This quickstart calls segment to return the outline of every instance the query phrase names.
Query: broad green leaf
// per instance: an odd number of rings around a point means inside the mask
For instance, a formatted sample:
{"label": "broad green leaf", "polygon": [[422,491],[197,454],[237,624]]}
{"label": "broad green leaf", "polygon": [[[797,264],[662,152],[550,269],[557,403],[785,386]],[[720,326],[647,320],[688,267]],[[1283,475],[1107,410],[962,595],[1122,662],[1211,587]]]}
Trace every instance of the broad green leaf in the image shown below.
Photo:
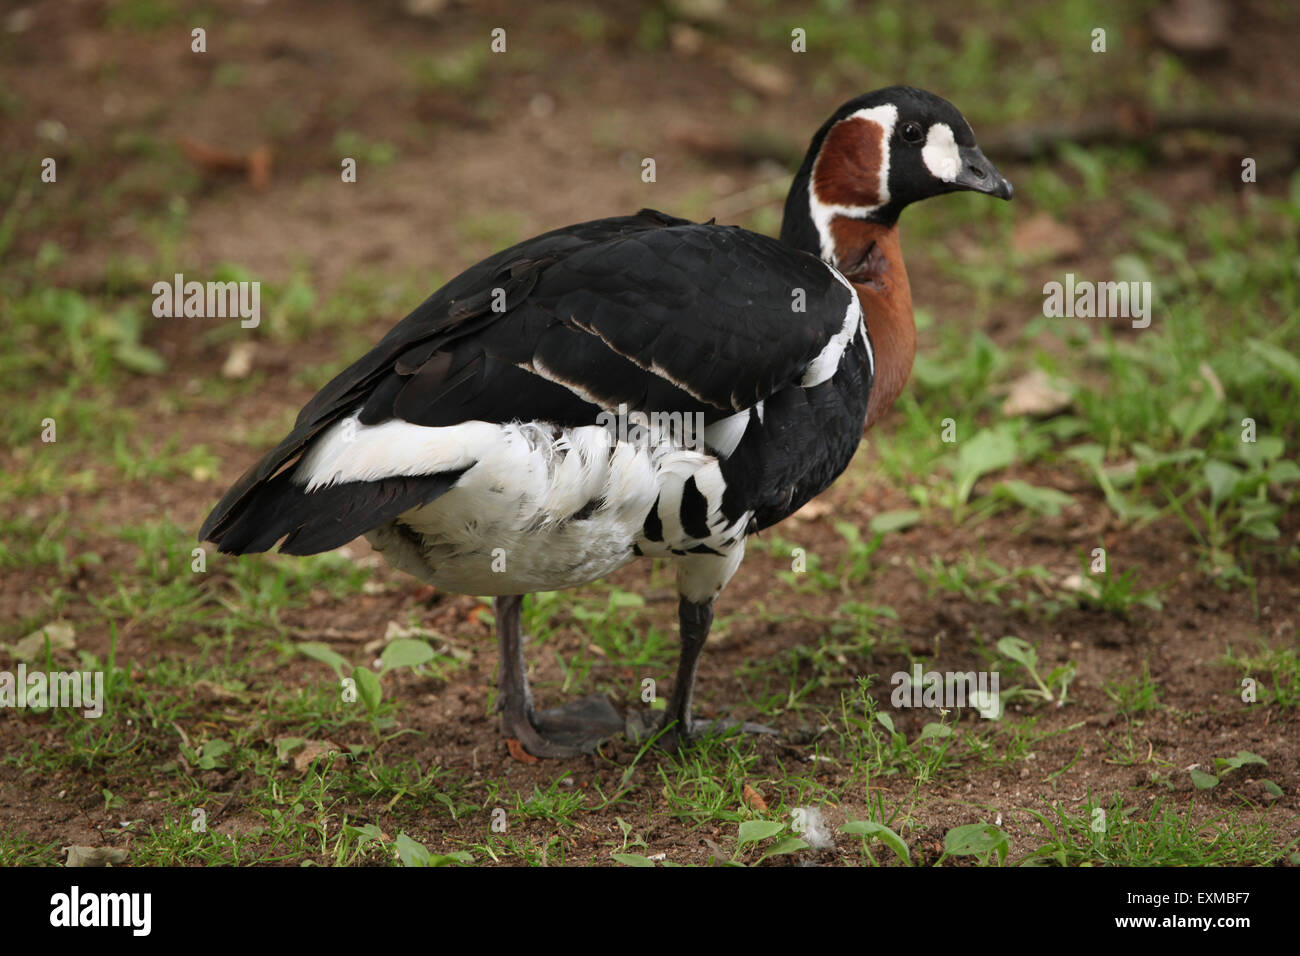
{"label": "broad green leaf", "polygon": [[145,374],[160,374],[166,370],[166,363],[160,354],[152,349],[135,342],[125,341],[117,344],[114,350],[114,357],[121,365],[133,371]]}
{"label": "broad green leaf", "polygon": [[1007,428],[983,429],[968,440],[959,445],[954,476],[957,483],[956,497],[959,502],[965,503],[979,478],[992,471],[1004,469],[1015,461],[1017,456],[1017,444],[1015,438]]}
{"label": "broad green leaf", "polygon": [[1261,468],[1282,455],[1285,450],[1285,441],[1276,435],[1261,435],[1253,442],[1239,441],[1235,447],[1236,457],[1248,466]]}
{"label": "broad green leaf", "polygon": [[892,734],[896,732],[892,718],[887,714],[883,712],[877,712],[875,716],[876,720]]}
{"label": "broad green leaf", "polygon": [[1095,470],[1099,470],[1103,466],[1105,450],[1100,445],[1091,443],[1073,446],[1065,451],[1065,456],[1079,461]]}
{"label": "broad green leaf", "polygon": [[1210,489],[1212,506],[1216,507],[1223,501],[1230,498],[1242,473],[1234,466],[1211,458],[1204,464],[1204,474]]}
{"label": "broad green leaf", "polygon": [[344,825],[344,832],[356,838],[358,850],[374,842],[383,842],[383,832],[374,822],[360,826]]}
{"label": "broad green leaf", "polygon": [[1217,776],[1207,773],[1198,769],[1191,769],[1190,774],[1191,779],[1196,789],[1207,790],[1216,787],[1220,782]]}
{"label": "broad green leaf", "polygon": [[287,736],[276,739],[275,743],[277,754],[277,759],[281,762],[286,762],[290,756],[306,743],[306,738],[294,736]]}
{"label": "broad green leaf", "polygon": [[911,865],[910,851],[907,845],[897,833],[883,824],[872,821],[849,821],[839,828],[841,833],[851,835],[858,835],[877,838],[889,848],[907,865]]}
{"label": "broad green leaf", "polygon": [[398,667],[407,667],[414,668],[432,659],[436,654],[427,642],[416,639],[405,638],[393,640],[385,647],[381,655],[381,674]]}
{"label": "broad green leaf", "polygon": [[654,863],[645,856],[639,854],[617,853],[611,853],[611,858],[617,862],[630,867],[653,867]]}
{"label": "broad green leaf", "polygon": [[1012,499],[1022,506],[1038,514],[1050,517],[1056,517],[1064,507],[1074,504],[1074,499],[1070,495],[1052,488],[1037,487],[1020,480],[1010,480],[998,484],[994,490],[995,494]]}
{"label": "broad green leaf", "polygon": [[404,867],[428,867],[431,861],[429,851],[420,843],[403,832],[398,835],[395,841],[395,848]]}
{"label": "broad green leaf", "polygon": [[939,739],[951,736],[953,732],[951,727],[937,722],[930,722],[924,726],[918,738],[919,742],[929,739]]}
{"label": "broad green leaf", "polygon": [[981,823],[960,826],[949,830],[945,836],[945,852],[954,856],[967,855],[983,856],[996,850],[1001,861],[1005,859],[1010,847],[1010,838],[1003,830],[991,824]]}
{"label": "broad green leaf", "polygon": [[1134,505],[1118,490],[1104,466],[1105,451],[1099,444],[1082,444],[1065,450],[1065,456],[1081,462],[1087,466],[1105,496],[1108,506],[1120,517],[1126,519],[1136,519],[1153,516],[1157,512],[1153,506],[1144,504]]}
{"label": "broad green leaf", "polygon": [[215,769],[222,766],[221,759],[232,750],[231,744],[223,740],[210,740],[203,744],[195,756],[193,761],[199,769],[208,770]]}
{"label": "broad green leaf", "polygon": [[791,854],[809,848],[809,844],[801,838],[794,836],[788,836],[775,844],[760,857],[759,863],[771,857]]}
{"label": "broad green leaf", "polygon": [[999,653],[1029,669],[1036,669],[1037,661],[1036,650],[1027,642],[1020,638],[1012,636],[1008,636],[999,640],[996,646]]}
{"label": "broad green leaf", "polygon": [[903,530],[917,524],[921,518],[920,512],[916,510],[901,510],[897,511],[885,512],[873,517],[870,522],[870,529],[873,533],[880,534]]}
{"label": "broad green leaf", "polygon": [[1255,519],[1244,523],[1241,527],[1241,531],[1261,540],[1277,540],[1281,534],[1280,530],[1276,524],[1266,519]]}
{"label": "broad green leaf", "polygon": [[1300,480],[1300,465],[1288,459],[1275,462],[1268,470],[1268,481],[1272,484],[1280,485],[1293,483]]}
{"label": "broad green leaf", "polygon": [[851,545],[857,544],[861,538],[860,530],[854,524],[844,521],[836,521],[833,526],[837,533],[839,534]]}
{"label": "broad green leaf", "polygon": [[738,843],[742,846],[772,837],[785,830],[785,824],[778,821],[753,820],[742,822],[739,827],[738,836]]}
{"label": "broad green leaf", "polygon": [[376,712],[382,699],[382,688],[378,676],[367,667],[359,667],[354,669],[353,674],[357,687],[358,695],[366,708],[372,714]]}
{"label": "broad green leaf", "polygon": [[1207,389],[1198,397],[1189,397],[1175,403],[1169,410],[1170,421],[1178,431],[1181,440],[1185,443],[1194,437],[1212,421],[1220,406],[1220,402],[1213,392]]}
{"label": "broad green leaf", "polygon": [[1134,442],[1130,447],[1139,465],[1135,478],[1155,473],[1166,467],[1193,463],[1198,463],[1205,458],[1205,450],[1197,448],[1185,448],[1164,452],[1157,452],[1149,446],[1141,442]]}
{"label": "broad green leaf", "polygon": [[1300,359],[1279,347],[1256,339],[1246,341],[1247,348],[1266,364],[1289,379],[1296,388],[1300,388]]}
{"label": "broad green leaf", "polygon": [[326,664],[332,668],[340,678],[344,675],[344,669],[350,666],[345,658],[324,644],[320,643],[305,643],[297,645],[299,652],[310,658]]}
{"label": "broad green leaf", "polygon": [[918,354],[915,359],[912,376],[917,383],[927,389],[934,390],[941,388],[950,384],[958,379],[958,371],[953,365],[936,361],[922,354]]}
{"label": "broad green leaf", "polygon": [[[1147,264],[1141,257],[1130,254],[1122,254],[1115,257],[1112,261],[1112,266],[1117,281],[1126,282],[1144,282],[1153,283],[1153,276]],[[1154,285],[1148,287],[1153,289]]]}

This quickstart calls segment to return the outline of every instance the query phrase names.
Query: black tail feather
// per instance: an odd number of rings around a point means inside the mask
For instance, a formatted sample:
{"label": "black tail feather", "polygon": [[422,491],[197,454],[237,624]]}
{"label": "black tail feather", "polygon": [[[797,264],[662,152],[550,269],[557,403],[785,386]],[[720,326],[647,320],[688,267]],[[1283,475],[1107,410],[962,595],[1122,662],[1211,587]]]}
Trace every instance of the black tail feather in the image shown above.
{"label": "black tail feather", "polygon": [[309,492],[289,478],[293,469],[284,471],[247,493],[237,510],[226,514],[209,536],[221,552],[239,554],[268,551],[282,538],[281,552],[303,556],[337,548],[411,509],[429,503],[448,491],[460,478],[464,470],[417,477],[392,477],[375,481],[339,483]]}

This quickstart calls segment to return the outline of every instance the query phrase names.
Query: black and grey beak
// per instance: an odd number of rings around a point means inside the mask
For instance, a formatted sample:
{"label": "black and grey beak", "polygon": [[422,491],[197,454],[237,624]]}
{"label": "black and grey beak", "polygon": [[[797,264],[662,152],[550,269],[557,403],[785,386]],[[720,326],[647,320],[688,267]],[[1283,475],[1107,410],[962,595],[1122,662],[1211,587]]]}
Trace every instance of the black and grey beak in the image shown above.
{"label": "black and grey beak", "polygon": [[984,155],[978,147],[960,147],[959,152],[962,168],[953,182],[959,187],[990,195],[1005,200],[1011,200],[1013,196],[1013,188],[1011,184]]}

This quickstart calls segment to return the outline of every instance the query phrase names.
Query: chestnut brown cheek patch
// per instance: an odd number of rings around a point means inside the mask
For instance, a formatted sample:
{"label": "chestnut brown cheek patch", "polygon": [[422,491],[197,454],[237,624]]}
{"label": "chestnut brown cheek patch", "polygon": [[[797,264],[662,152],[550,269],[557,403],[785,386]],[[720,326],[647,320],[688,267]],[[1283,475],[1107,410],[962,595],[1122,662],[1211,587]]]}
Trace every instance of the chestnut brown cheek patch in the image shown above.
{"label": "chestnut brown cheek patch", "polygon": [[883,161],[884,131],[880,123],[860,117],[854,117],[837,123],[827,134],[813,172],[814,196],[823,204],[853,207],[872,207],[880,205],[882,201],[879,193],[880,173]]}

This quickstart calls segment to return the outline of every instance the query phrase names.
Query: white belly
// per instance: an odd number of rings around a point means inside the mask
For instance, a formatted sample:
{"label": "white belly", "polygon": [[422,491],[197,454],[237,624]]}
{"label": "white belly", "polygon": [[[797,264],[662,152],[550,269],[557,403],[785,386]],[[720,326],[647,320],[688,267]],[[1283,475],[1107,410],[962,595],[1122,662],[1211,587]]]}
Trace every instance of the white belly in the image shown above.
{"label": "white belly", "polygon": [[[344,420],[329,431],[304,459],[296,478],[308,485],[465,469],[455,487],[427,505],[406,512],[366,536],[392,565],[444,590],[480,595],[515,594],[566,588],[596,580],[632,561],[637,555],[682,556],[701,543],[730,554],[742,538],[748,515],[728,524],[720,509],[724,486],[716,458],[704,450],[687,449],[654,435],[641,442],[614,442],[610,430],[598,425],[563,429],[546,423],[468,424],[436,428],[394,422],[362,427]],[[679,516],[687,480],[706,501],[708,538],[686,534]],[[646,519],[657,504],[659,534],[653,541],[645,538]]]}
{"label": "white belly", "polygon": [[480,595],[518,594],[569,587],[603,577],[636,558],[633,548],[658,494],[656,459],[663,455],[631,444],[611,444],[608,431],[598,425],[564,430],[546,425],[512,424],[497,426],[497,434],[453,489],[429,505],[406,512],[392,524],[366,536],[393,564],[442,589]]}

